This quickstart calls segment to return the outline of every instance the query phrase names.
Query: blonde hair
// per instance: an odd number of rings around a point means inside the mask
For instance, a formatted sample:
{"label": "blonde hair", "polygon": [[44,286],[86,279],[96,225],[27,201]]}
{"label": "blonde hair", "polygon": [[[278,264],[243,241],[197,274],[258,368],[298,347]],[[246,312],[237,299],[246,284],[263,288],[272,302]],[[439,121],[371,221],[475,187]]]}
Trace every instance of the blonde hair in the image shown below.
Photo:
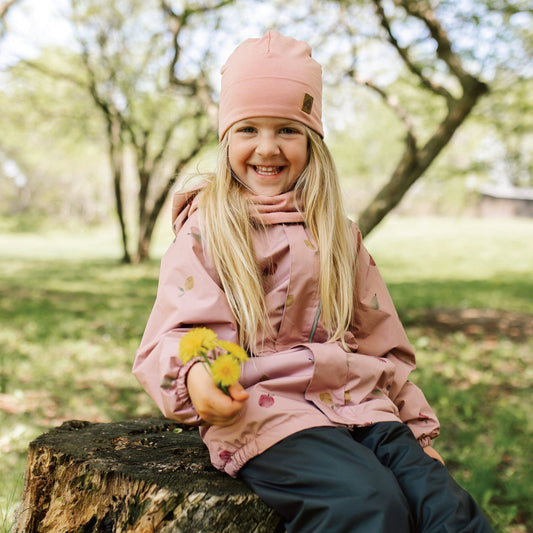
{"label": "blonde hair", "polygon": [[[242,193],[242,186],[232,175],[227,156],[231,130],[221,140],[216,174],[210,177],[199,198],[199,209],[201,220],[203,242],[220,278],[221,283],[238,326],[239,340],[242,346],[253,352],[256,344],[271,335],[261,273],[255,259],[252,232],[253,225],[249,217],[249,205]],[[341,191],[333,159],[321,136],[306,126],[308,140],[309,162],[295,185],[295,193],[302,203],[305,222],[319,249],[320,269],[321,323],[328,333],[330,341],[342,340],[351,323],[354,298],[356,249],[349,222],[344,213]]]}

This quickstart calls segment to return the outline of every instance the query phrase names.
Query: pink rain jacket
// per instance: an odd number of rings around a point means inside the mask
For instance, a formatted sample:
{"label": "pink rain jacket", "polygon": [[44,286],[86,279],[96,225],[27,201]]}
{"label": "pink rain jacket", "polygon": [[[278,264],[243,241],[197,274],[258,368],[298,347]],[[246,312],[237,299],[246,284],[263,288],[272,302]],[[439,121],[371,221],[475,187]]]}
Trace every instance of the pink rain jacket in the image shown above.
{"label": "pink rain jacket", "polygon": [[400,421],[407,424],[423,447],[439,434],[438,421],[420,389],[407,379],[415,365],[415,357],[385,285],[372,258],[363,246],[360,232],[356,226],[351,226],[358,251],[356,272],[355,317],[352,329],[345,339],[350,351],[345,351],[340,343],[326,343],[327,337],[319,319],[318,253],[311,235],[293,211],[280,218],[292,222],[272,224],[254,231],[255,256],[263,271],[266,301],[275,337],[257,346],[253,358],[244,364],[240,381],[250,395],[238,421],[229,427],[209,426],[202,423],[190,400],[186,385],[187,374],[194,361],[183,366],[177,354],[180,337],[193,327],[204,326],[213,329],[221,339],[237,342],[235,321],[215,270],[202,245],[198,212],[186,195],[176,195],[174,205],[176,238],[162,260],[157,298],[134,363],[133,373],[166,417],[191,425],[198,425],[214,466],[234,476],[247,461],[293,433],[312,427],[367,425],[383,421]]}

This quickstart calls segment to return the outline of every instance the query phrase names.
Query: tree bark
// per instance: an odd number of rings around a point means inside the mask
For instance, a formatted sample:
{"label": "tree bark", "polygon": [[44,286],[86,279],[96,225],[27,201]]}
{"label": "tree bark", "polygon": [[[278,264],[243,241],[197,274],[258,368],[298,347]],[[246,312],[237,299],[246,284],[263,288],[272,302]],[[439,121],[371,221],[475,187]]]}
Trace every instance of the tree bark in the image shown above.
{"label": "tree bark", "polygon": [[93,532],[228,533],[264,533],[273,531],[280,520],[278,515],[265,504],[242,482],[217,471],[211,466],[208,453],[196,430],[166,419],[139,419],[109,424],[96,424],[80,421],[71,421],[42,435],[30,444],[26,469],[23,497],[12,533],[89,533]]}

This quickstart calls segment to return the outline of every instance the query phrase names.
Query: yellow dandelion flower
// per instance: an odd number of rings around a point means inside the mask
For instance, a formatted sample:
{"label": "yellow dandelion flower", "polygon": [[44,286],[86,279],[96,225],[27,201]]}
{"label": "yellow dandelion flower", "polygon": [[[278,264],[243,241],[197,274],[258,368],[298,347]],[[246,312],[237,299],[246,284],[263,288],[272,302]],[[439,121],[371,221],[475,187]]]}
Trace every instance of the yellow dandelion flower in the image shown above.
{"label": "yellow dandelion flower", "polygon": [[195,357],[206,354],[207,352],[215,347],[217,343],[217,336],[213,331],[207,328],[196,328],[191,330],[180,339],[179,348],[179,356],[184,365]]}
{"label": "yellow dandelion flower", "polygon": [[223,389],[223,390],[236,382],[240,376],[240,366],[238,361],[229,354],[221,354],[211,365],[211,371],[213,379],[217,385]]}
{"label": "yellow dandelion flower", "polygon": [[249,357],[245,350],[240,346],[232,342],[228,341],[222,340],[218,341],[218,345],[237,360],[240,362],[245,362]]}

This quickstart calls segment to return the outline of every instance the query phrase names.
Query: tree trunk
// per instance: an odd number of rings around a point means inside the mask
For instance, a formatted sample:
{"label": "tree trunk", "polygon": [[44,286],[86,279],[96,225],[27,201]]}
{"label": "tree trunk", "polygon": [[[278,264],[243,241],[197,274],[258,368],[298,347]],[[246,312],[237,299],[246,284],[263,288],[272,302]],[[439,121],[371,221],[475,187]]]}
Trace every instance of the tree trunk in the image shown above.
{"label": "tree trunk", "polygon": [[123,146],[120,139],[120,126],[117,120],[112,117],[108,117],[109,151],[110,163],[112,172],[116,211],[120,227],[123,251],[123,255],[122,262],[129,264],[131,259],[128,248],[128,239],[124,211],[122,186],[123,176]]}
{"label": "tree trunk", "polygon": [[474,79],[465,93],[460,99],[450,102],[448,112],[445,118],[439,125],[426,144],[420,149],[410,146],[407,142],[402,156],[389,180],[359,216],[358,224],[363,235],[367,236],[382,220],[389,212],[397,206],[410,188],[426,171],[448,143],[453,135],[465,120],[475,105],[478,99],[488,91],[487,85]]}
{"label": "tree trunk", "polygon": [[279,521],[277,514],[269,508],[242,482],[217,471],[210,465],[208,453],[196,430],[165,419],[139,419],[108,424],[71,421],[42,435],[30,444],[26,469],[23,497],[12,533],[105,533],[145,532],[178,533],[254,533],[273,532]]}

